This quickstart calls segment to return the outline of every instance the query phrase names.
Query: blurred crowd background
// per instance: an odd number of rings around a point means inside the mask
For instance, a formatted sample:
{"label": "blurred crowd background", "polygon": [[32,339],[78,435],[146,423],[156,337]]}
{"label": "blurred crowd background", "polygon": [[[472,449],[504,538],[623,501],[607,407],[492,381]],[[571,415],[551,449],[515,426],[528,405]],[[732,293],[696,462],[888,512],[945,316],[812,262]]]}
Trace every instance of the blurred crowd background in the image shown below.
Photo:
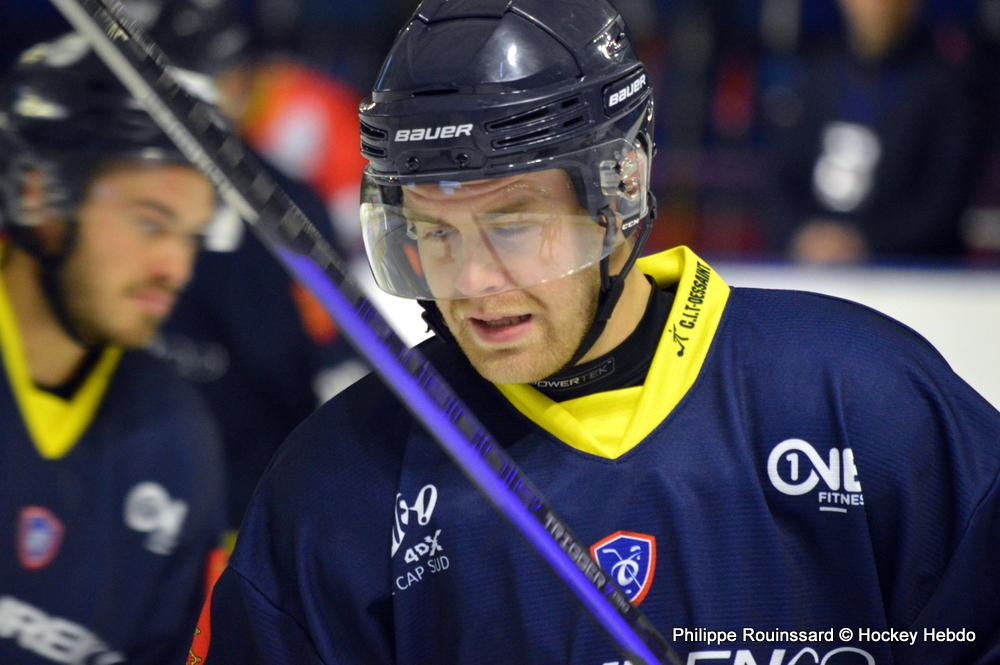
{"label": "blurred crowd background", "polygon": [[[629,23],[636,44],[654,79],[658,138],[653,187],[660,205],[650,251],[684,242],[712,259],[790,260],[813,263],[1000,265],[1000,129],[994,120],[1000,112],[1000,0],[613,0]],[[157,20],[159,40],[171,56],[217,76],[226,110],[248,140],[278,168],[311,185],[325,201],[347,251],[359,252],[356,212],[359,159],[355,106],[373,81],[394,34],[417,4],[410,0],[187,0],[171,21]],[[4,0],[0,7],[0,63],[5,67],[25,47],[66,30],[66,25],[45,0]],[[147,0],[126,0],[140,20]]]}

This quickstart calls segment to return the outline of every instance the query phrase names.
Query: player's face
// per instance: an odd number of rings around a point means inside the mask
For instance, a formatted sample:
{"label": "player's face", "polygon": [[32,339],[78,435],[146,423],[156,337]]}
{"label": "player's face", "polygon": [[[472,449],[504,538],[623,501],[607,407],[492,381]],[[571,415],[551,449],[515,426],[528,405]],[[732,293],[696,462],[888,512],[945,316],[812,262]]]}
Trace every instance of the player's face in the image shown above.
{"label": "player's face", "polygon": [[[493,383],[519,383],[539,380],[561,368],[571,358],[595,313],[599,286],[598,267],[593,265],[570,275],[524,288],[511,287],[517,276],[524,278],[531,266],[516,266],[510,246],[498,250],[498,242],[513,244],[513,239],[498,241],[472,231],[464,232],[462,260],[435,261],[433,244],[429,249],[418,242],[422,263],[434,293],[459,292],[465,297],[436,300],[449,329],[477,371]],[[463,228],[462,219],[509,210],[552,213],[552,225],[570,225],[587,213],[581,210],[567,175],[558,169],[463,185],[460,195],[433,187],[408,191],[406,205],[454,228]],[[524,262],[537,264],[542,258],[553,265],[577,265],[581,252],[593,252],[593,238],[574,243],[581,236],[556,227],[544,232],[544,236],[563,240],[545,243],[545,257],[540,257],[535,243],[524,243],[533,249],[524,255]],[[592,223],[598,248],[602,234],[596,223]]]}
{"label": "player's face", "polygon": [[79,226],[78,245],[70,254],[60,278],[60,285],[72,323],[87,342],[109,342],[131,347],[145,345],[171,310],[178,293],[189,280],[201,233],[215,212],[215,195],[209,182],[193,168],[176,165],[140,165],[127,168],[117,168],[98,177],[89,188],[87,197],[76,213]]}

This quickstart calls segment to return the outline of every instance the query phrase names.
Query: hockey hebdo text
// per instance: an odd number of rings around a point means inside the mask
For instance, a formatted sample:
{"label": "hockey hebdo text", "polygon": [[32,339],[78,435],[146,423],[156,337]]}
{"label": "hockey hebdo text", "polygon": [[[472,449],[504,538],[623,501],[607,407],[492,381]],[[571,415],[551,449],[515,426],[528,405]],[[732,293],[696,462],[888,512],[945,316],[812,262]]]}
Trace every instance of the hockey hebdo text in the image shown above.
{"label": "hockey hebdo text", "polygon": [[739,630],[715,630],[700,628],[673,628],[671,635],[673,641],[704,644],[708,646],[742,642],[748,644],[799,643],[886,643],[914,645],[920,642],[973,642],[976,638],[975,632],[962,628],[927,628],[915,630],[881,629],[862,627],[845,627],[822,630],[795,630],[761,629],[753,627],[745,627]]}

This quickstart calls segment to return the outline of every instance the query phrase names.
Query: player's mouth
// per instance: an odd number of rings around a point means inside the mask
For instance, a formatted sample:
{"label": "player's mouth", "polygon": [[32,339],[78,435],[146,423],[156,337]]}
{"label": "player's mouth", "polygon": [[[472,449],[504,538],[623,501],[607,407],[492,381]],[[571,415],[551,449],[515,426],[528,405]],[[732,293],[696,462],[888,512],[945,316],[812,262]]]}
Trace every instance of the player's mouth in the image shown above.
{"label": "player's mouth", "polygon": [[517,341],[528,334],[533,322],[533,316],[528,314],[502,317],[498,316],[469,317],[468,320],[478,340],[486,344],[507,344]]}
{"label": "player's mouth", "polygon": [[168,291],[157,288],[143,289],[131,294],[132,299],[144,313],[159,317],[164,317],[169,314],[174,304],[175,298],[174,294]]}

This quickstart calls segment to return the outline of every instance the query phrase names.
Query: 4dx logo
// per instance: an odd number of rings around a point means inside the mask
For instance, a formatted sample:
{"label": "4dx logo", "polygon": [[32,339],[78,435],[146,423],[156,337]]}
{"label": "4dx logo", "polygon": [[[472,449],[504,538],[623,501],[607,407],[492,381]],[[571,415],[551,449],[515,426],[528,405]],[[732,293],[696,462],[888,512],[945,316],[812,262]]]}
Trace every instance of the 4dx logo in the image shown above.
{"label": "4dx logo", "polygon": [[441,529],[437,529],[433,535],[424,536],[423,542],[417,544],[407,549],[404,555],[404,561],[407,563],[416,563],[425,557],[430,557],[438,552],[443,551],[443,547],[439,545],[438,540],[441,533]]}

